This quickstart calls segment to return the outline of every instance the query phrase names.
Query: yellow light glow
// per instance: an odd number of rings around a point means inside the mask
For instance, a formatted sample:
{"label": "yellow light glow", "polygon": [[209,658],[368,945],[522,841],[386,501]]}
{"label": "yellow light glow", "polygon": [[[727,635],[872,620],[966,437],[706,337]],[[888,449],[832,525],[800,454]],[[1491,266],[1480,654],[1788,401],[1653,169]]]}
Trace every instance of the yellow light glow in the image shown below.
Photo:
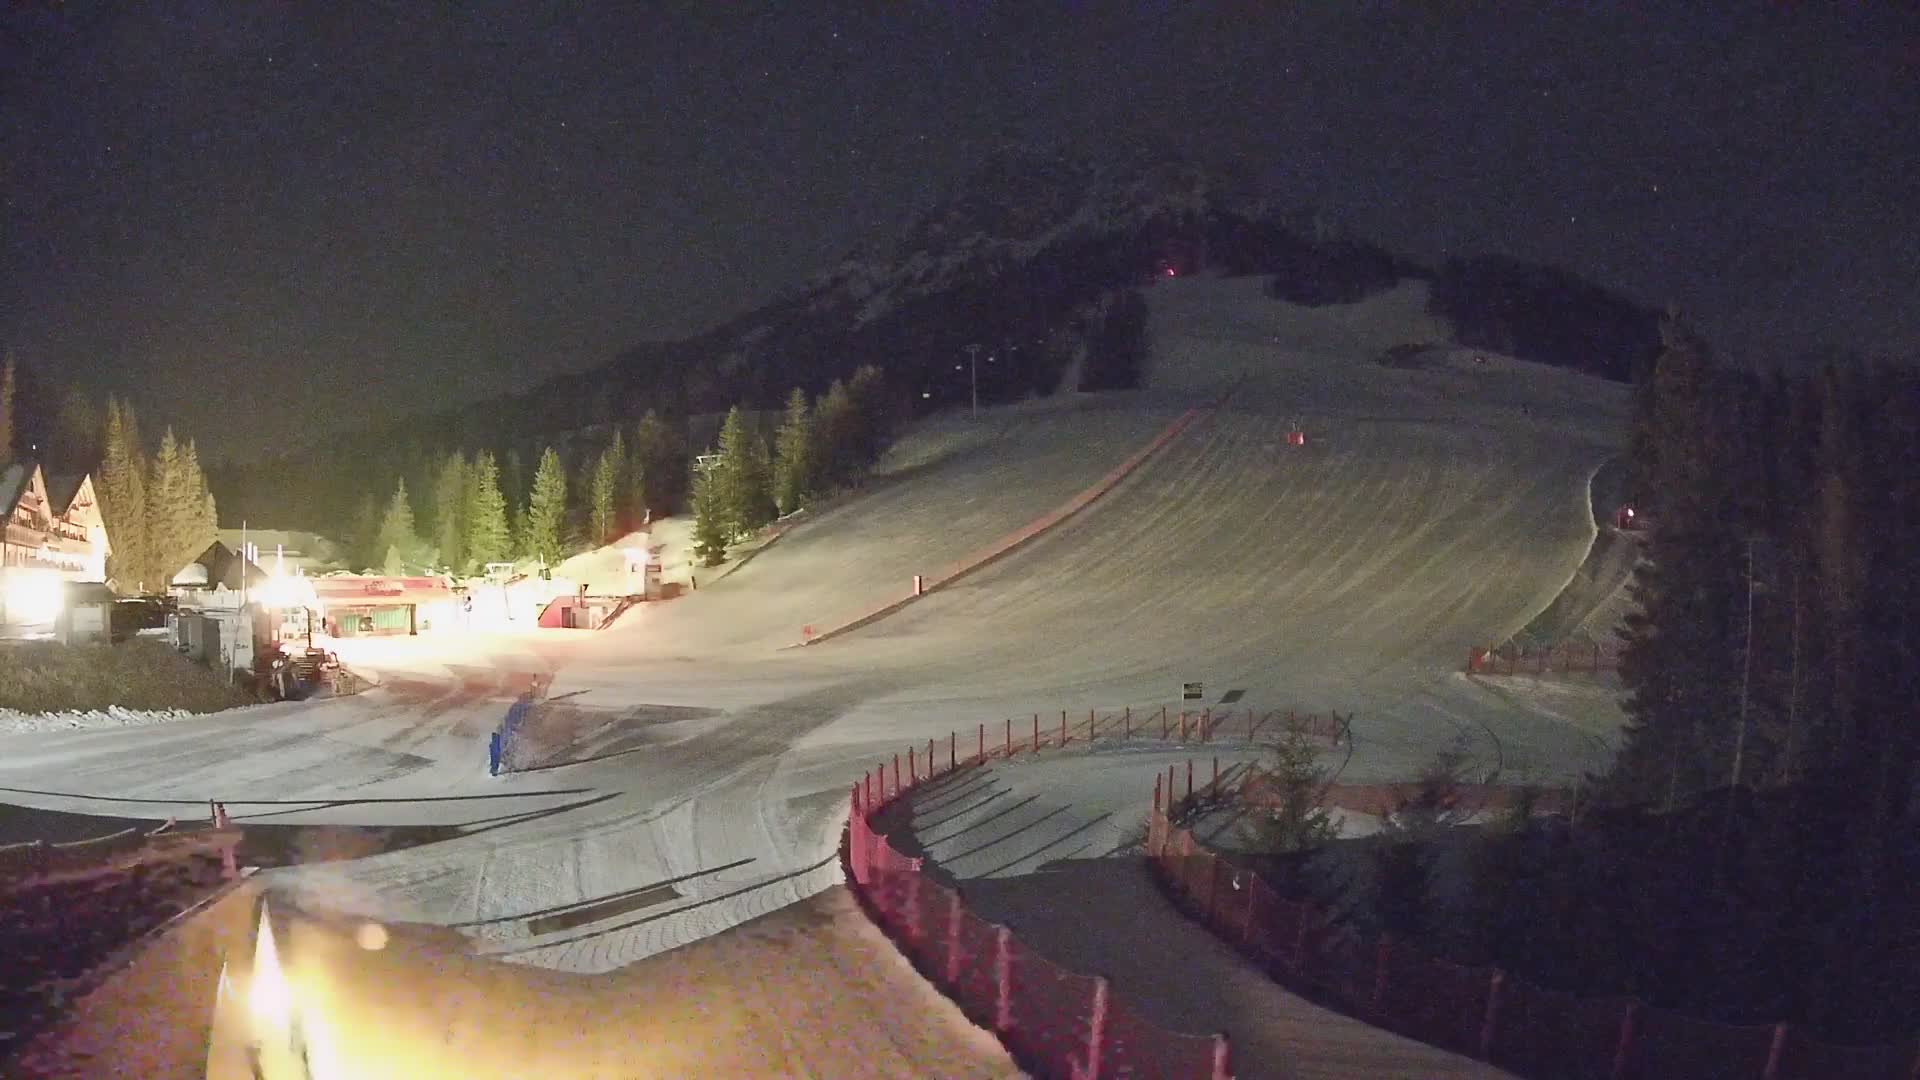
{"label": "yellow light glow", "polygon": [[302,575],[287,576],[276,573],[269,576],[261,589],[261,598],[267,606],[276,608],[313,607],[318,606],[317,598],[310,580]]}
{"label": "yellow light glow", "polygon": [[374,922],[365,922],[357,929],[355,939],[362,949],[369,951],[379,951],[385,948],[388,941],[388,934],[382,925]]}
{"label": "yellow light glow", "polygon": [[253,1014],[256,1034],[273,1034],[283,1041],[291,1025],[292,993],[280,963],[267,910],[263,903],[260,924],[256,938],[256,950],[247,1001]]}
{"label": "yellow light glow", "polygon": [[52,622],[57,618],[63,604],[62,579],[54,572],[15,567],[5,571],[5,597],[6,621],[25,624]]}

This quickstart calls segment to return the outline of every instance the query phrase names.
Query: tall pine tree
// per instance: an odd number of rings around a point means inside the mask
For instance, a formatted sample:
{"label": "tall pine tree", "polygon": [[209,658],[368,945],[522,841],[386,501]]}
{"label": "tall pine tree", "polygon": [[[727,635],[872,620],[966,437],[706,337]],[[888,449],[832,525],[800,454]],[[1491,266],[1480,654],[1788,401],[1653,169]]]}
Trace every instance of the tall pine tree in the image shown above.
{"label": "tall pine tree", "polygon": [[507,507],[507,518],[509,530],[509,550],[524,549],[524,513],[528,493],[525,466],[517,447],[509,447],[499,463],[499,486]]}
{"label": "tall pine tree", "polygon": [[781,513],[791,513],[800,508],[816,489],[816,439],[812,414],[805,391],[795,388],[789,396],[781,427],[776,435],[775,498]]}
{"label": "tall pine tree", "polygon": [[192,531],[193,495],[186,473],[184,448],[169,426],[165,431],[149,472],[151,479],[147,501],[151,561],[144,575],[149,580],[165,582],[201,552],[186,551]]}
{"label": "tall pine tree", "polygon": [[1723,389],[1704,341],[1676,321],[1665,329],[1666,346],[1653,373],[1651,436],[1655,444],[1655,511],[1646,559],[1634,581],[1639,612],[1627,620],[1627,646],[1621,663],[1630,720],[1614,779],[1617,783],[1666,803],[1726,780],[1736,728],[1744,590],[1742,523],[1727,512],[1736,503],[1726,424],[1715,408]]}
{"label": "tall pine tree", "polygon": [[718,464],[698,470],[694,478],[692,504],[694,523],[692,535],[693,552],[700,565],[710,567],[724,563],[730,539],[730,529],[718,474],[720,470]]}
{"label": "tall pine tree", "polygon": [[14,446],[16,435],[14,404],[16,392],[16,361],[9,354],[0,366],[0,470],[12,463],[15,457]]}
{"label": "tall pine tree", "polygon": [[193,547],[196,555],[217,539],[218,527],[217,506],[198,459],[196,441],[189,439],[184,450],[184,473],[189,511],[189,531],[188,546]]}
{"label": "tall pine tree", "polygon": [[466,557],[470,568],[483,569],[487,563],[507,561],[510,556],[510,537],[505,500],[499,484],[498,468],[493,453],[484,450],[478,453],[467,475],[467,496],[464,516],[466,524]]}
{"label": "tall pine tree", "polygon": [[376,553],[381,519],[380,504],[372,491],[361,492],[351,523],[351,534],[349,540],[350,557],[353,563],[362,570],[371,570],[380,565],[384,559],[384,553]]}
{"label": "tall pine tree", "polygon": [[457,449],[448,455],[436,473],[433,495],[433,515],[434,535],[439,563],[457,573],[465,567],[466,557],[467,464],[463,455]]}
{"label": "tall pine tree", "polygon": [[47,449],[47,459],[58,463],[90,467],[97,466],[103,452],[101,444],[101,418],[91,399],[77,387],[69,385],[61,389]]}
{"label": "tall pine tree", "polygon": [[719,460],[713,471],[721,504],[723,519],[732,538],[745,537],[774,519],[774,510],[764,445],[748,424],[744,410],[735,405],[728,413],[720,433]]}
{"label": "tall pine tree", "polygon": [[145,583],[148,561],[147,553],[146,462],[139,441],[137,425],[131,406],[109,398],[101,441],[103,454],[95,489],[112,552],[109,559],[109,575],[122,593],[135,593],[149,587]]}
{"label": "tall pine tree", "polygon": [[631,513],[638,519],[649,515],[660,517],[673,513],[681,507],[687,488],[687,457],[680,437],[650,409],[638,424],[633,439],[628,482],[630,491]]}
{"label": "tall pine tree", "polygon": [[606,544],[617,537],[619,519],[619,500],[626,461],[626,451],[623,438],[616,426],[611,440],[597,457],[589,485],[589,530],[593,544]]}
{"label": "tall pine tree", "polygon": [[400,575],[406,573],[419,545],[413,512],[403,477],[397,481],[395,490],[387,505],[374,547],[380,552],[380,563],[387,575]]}
{"label": "tall pine tree", "polygon": [[855,483],[861,470],[858,448],[859,424],[853,400],[845,384],[836,379],[816,404],[814,416],[815,440],[818,457],[816,466],[824,486],[838,487]]}
{"label": "tall pine tree", "polygon": [[550,566],[559,562],[564,553],[563,529],[565,524],[567,489],[565,474],[558,453],[548,446],[542,453],[527,504],[523,541],[523,553]]}
{"label": "tall pine tree", "polygon": [[852,407],[853,425],[851,448],[861,473],[877,461],[891,439],[894,408],[884,376],[876,366],[866,365],[858,369],[846,388]]}

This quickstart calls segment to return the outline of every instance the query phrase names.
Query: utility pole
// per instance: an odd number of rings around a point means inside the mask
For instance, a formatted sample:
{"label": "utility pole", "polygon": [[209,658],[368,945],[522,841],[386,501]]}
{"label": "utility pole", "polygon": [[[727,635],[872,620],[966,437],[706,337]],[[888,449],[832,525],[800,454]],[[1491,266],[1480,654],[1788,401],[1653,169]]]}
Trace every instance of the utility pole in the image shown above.
{"label": "utility pole", "polygon": [[1790,784],[1797,776],[1796,760],[1797,742],[1797,716],[1801,677],[1801,632],[1802,628],[1801,577],[1799,566],[1796,561],[1793,584],[1792,663],[1786,738],[1782,764],[1782,779]]}
{"label": "utility pole", "polygon": [[978,418],[977,356],[982,346],[976,343],[967,345],[965,349],[970,359],[970,375],[972,406],[972,416]]}
{"label": "utility pole", "polygon": [[1755,538],[1749,537],[1746,542],[1746,598],[1745,631],[1743,641],[1743,671],[1739,710],[1739,723],[1732,767],[1731,787],[1736,790],[1741,786],[1744,749],[1748,731],[1748,709],[1750,693],[1754,595],[1754,556]]}

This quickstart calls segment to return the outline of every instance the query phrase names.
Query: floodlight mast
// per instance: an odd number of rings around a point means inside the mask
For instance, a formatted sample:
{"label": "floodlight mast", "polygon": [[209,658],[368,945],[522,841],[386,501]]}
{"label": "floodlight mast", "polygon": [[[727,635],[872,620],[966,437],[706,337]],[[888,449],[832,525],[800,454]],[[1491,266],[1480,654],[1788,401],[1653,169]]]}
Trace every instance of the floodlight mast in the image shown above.
{"label": "floodlight mast", "polygon": [[964,347],[970,358],[971,410],[971,415],[977,418],[979,405],[978,396],[977,373],[977,356],[982,347],[977,342]]}

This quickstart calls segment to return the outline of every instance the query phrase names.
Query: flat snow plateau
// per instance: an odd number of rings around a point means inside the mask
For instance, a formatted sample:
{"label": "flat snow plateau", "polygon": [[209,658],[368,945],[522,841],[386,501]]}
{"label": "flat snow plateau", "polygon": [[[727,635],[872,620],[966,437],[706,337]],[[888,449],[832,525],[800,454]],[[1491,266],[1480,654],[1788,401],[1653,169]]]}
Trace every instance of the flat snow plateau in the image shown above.
{"label": "flat snow plateau", "polygon": [[[1268,299],[1255,279],[1163,281],[1149,290],[1153,350],[1147,390],[1050,400],[927,421],[895,445],[869,493],[798,520],[776,545],[680,600],[630,610],[613,629],[379,641],[346,658],[382,681],[357,697],[141,727],[0,735],[0,799],[52,809],[159,818],[225,800],[240,824],[455,825],[463,835],[419,848],[269,872],[269,883],[354,912],[460,928],[480,953],[577,973],[603,973],[716,933],[831,887],[848,784],[883,756],[1009,715],[1164,704],[1186,680],[1249,705],[1355,714],[1350,780],[1402,778],[1462,739],[1482,768],[1549,781],[1600,765],[1620,719],[1610,693],[1521,693],[1459,674],[1469,646],[1505,639],[1548,605],[1580,564],[1595,534],[1585,486],[1597,466],[1620,450],[1625,388],[1493,355],[1446,349],[1419,370],[1373,363],[1388,345],[1447,341],[1423,313],[1424,285],[1410,284],[1355,305],[1308,310]],[[1199,418],[1107,496],[1024,547],[887,618],[826,643],[791,649],[806,626],[829,626],[905,593],[912,573],[933,574],[1085,490],[1190,407]],[[535,719],[582,737],[542,770],[487,777],[486,739],[532,676],[551,680]],[[1112,787],[1092,758],[1063,770],[1060,797]],[[1013,844],[984,867],[1035,865]],[[1128,773],[1125,800],[1144,808],[1140,778]]]}

